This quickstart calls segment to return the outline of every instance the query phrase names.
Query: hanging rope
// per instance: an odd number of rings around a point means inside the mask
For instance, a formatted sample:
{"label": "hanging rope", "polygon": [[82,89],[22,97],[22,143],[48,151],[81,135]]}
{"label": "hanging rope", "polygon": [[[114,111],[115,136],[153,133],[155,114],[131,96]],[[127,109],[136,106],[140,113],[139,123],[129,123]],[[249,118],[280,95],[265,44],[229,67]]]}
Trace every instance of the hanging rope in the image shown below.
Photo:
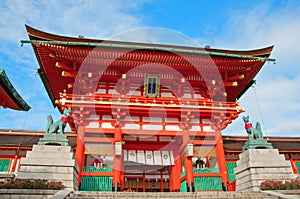
{"label": "hanging rope", "polygon": [[[35,136],[33,135],[21,143],[21,137],[23,136],[19,136],[18,143],[18,151],[20,147],[20,146],[25,143],[27,142]],[[22,130],[25,130],[25,127],[27,123],[28,115],[30,113],[26,112],[25,114],[25,118],[23,124]],[[38,75],[37,71],[34,76],[34,80],[33,85],[36,86],[36,79]],[[30,97],[32,97],[34,93],[32,92]]]}
{"label": "hanging rope", "polygon": [[257,95],[255,87],[256,83],[255,81],[254,85],[250,86],[254,88],[254,92],[256,101],[258,108],[259,112],[262,122],[264,130],[266,133],[267,135],[267,131],[266,127],[262,113],[261,108]]}
{"label": "hanging rope", "polygon": [[[22,130],[25,130],[26,123],[27,123],[28,116],[28,112],[27,110],[23,124]],[[35,88],[37,81],[36,83],[36,78],[38,74],[36,70],[35,76],[34,74],[34,79],[33,84]],[[32,97],[34,93],[35,92],[31,92],[31,96],[29,97]]]}
{"label": "hanging rope", "polygon": [[28,112],[26,113],[25,114],[25,118],[23,123],[22,130],[24,130],[26,125],[28,116]]}

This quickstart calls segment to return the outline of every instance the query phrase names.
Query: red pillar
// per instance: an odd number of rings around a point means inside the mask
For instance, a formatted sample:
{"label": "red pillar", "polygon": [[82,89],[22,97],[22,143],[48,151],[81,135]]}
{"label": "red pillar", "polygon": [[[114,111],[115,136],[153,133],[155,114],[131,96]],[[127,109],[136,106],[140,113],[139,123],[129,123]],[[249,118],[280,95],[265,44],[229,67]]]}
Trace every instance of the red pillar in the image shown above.
{"label": "red pillar", "polygon": [[164,172],[160,171],[160,186],[161,192],[164,192],[163,179],[163,173]]}
{"label": "red pillar", "polygon": [[[122,167],[121,174],[121,182],[120,187],[122,191],[124,188],[124,161],[122,158],[122,164],[121,169]],[[122,157],[123,159],[123,154]]]}
{"label": "red pillar", "polygon": [[122,162],[121,157],[123,156],[116,156],[115,154],[114,158],[113,167],[113,183],[114,191],[120,191],[121,189],[121,176]]}
{"label": "red pillar", "polygon": [[175,165],[171,167],[171,172],[169,174],[169,186],[170,192],[174,192],[175,191],[174,186],[175,182],[174,184],[174,179],[173,175],[174,177],[175,166]]}
{"label": "red pillar", "polygon": [[83,165],[84,149],[84,142],[85,128],[83,124],[79,125],[77,132],[76,148],[75,157],[76,161],[79,167],[78,182],[78,186],[80,186],[81,178],[82,169]]}
{"label": "red pillar", "polygon": [[177,159],[176,159],[174,163],[175,163],[176,172],[175,179],[174,187],[177,192],[180,192],[181,185],[180,180],[180,176],[182,172],[182,165],[181,160],[179,155]]}
{"label": "red pillar", "polygon": [[143,192],[146,192],[146,184],[145,173],[143,173],[143,179],[142,184],[143,188]]}
{"label": "red pillar", "polygon": [[193,192],[194,182],[193,167],[192,162],[192,158],[187,156],[185,152],[184,155],[184,160],[186,175],[186,180],[188,188],[188,192]]}
{"label": "red pillar", "polygon": [[186,176],[187,188],[188,192],[193,192],[194,188],[194,179],[193,170],[192,157],[188,157],[186,154],[186,149],[187,145],[190,141],[190,137],[189,132],[187,129],[184,129],[183,134],[183,146],[185,146],[184,153],[184,161]]}
{"label": "red pillar", "polygon": [[224,150],[223,142],[221,132],[219,132],[216,138],[217,138],[216,146],[216,150],[218,158],[218,164],[220,169],[221,177],[223,188],[224,190],[224,187],[227,191],[227,186],[228,182],[229,182],[227,169],[226,164],[226,160]]}
{"label": "red pillar", "polygon": [[11,171],[11,173],[17,172],[17,168],[16,168],[18,160],[19,154],[19,150],[16,150],[16,152],[13,163]]}
{"label": "red pillar", "polygon": [[292,159],[290,159],[290,161],[292,168],[294,174],[298,174],[298,170],[294,160]]}
{"label": "red pillar", "polygon": [[208,156],[206,156],[206,162],[207,168],[210,168],[210,159],[209,161],[210,157]]}
{"label": "red pillar", "polygon": [[181,187],[180,180],[180,174],[182,173],[182,169],[180,156],[175,156],[174,166],[172,167],[170,181],[170,191],[179,192]]}
{"label": "red pillar", "polygon": [[[120,191],[121,189],[121,180],[123,168],[123,155],[116,155],[116,150],[114,150],[113,170],[113,183],[114,191]],[[115,143],[118,142],[122,142],[122,135],[121,130],[119,126],[116,126],[115,129]]]}

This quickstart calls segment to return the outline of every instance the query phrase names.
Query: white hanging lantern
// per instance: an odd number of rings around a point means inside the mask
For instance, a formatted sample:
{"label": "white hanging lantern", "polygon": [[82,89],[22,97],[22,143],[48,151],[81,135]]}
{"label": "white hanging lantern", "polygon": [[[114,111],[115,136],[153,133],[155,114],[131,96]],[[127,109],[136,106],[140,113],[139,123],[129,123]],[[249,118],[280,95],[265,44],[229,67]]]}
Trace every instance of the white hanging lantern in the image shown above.
{"label": "white hanging lantern", "polygon": [[188,142],[186,149],[186,155],[189,157],[193,156],[193,144],[189,143]]}
{"label": "white hanging lantern", "polygon": [[118,155],[116,156],[121,155],[122,155],[122,142],[115,142],[115,155]]}

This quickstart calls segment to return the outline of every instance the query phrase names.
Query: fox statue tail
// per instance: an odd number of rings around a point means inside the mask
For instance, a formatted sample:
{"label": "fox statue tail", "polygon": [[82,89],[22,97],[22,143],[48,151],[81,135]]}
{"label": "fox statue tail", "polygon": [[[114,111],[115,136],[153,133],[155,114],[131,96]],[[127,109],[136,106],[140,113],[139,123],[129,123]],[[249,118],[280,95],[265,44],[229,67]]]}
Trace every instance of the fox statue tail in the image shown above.
{"label": "fox statue tail", "polygon": [[50,126],[53,124],[53,119],[51,115],[50,114],[47,118],[47,124],[45,133],[49,133]]}
{"label": "fox statue tail", "polygon": [[258,121],[256,124],[256,128],[258,132],[258,138],[263,138],[263,136],[260,123]]}
{"label": "fox statue tail", "polygon": [[259,122],[257,122],[256,125],[256,129],[261,132],[261,126]]}

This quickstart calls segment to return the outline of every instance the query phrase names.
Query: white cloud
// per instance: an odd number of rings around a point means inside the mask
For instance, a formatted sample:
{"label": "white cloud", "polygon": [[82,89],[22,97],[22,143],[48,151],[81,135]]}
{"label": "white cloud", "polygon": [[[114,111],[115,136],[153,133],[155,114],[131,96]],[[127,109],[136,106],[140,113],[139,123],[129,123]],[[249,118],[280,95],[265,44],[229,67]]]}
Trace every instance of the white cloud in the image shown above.
{"label": "white cloud", "polygon": [[50,33],[73,36],[83,35],[87,37],[104,38],[123,31],[141,26],[142,18],[138,17],[131,13],[144,3],[144,1],[133,2],[129,0],[121,1],[98,0],[74,1],[65,1],[55,0],[41,1],[19,0],[12,1],[7,0],[0,2],[0,38],[1,42],[0,49],[0,60],[1,64],[0,68],[5,70],[11,82],[19,93],[32,108],[29,112],[23,112],[0,108],[0,116],[6,119],[0,120],[0,128],[35,129],[39,129],[43,130],[46,123],[46,116],[49,114],[59,117],[58,111],[52,107],[50,100],[40,79],[36,74],[36,69],[39,68],[38,64],[31,46],[27,45],[20,47],[20,39],[28,39],[24,24],[27,24],[33,27]]}
{"label": "white cloud", "polygon": [[[254,88],[250,88],[244,96],[240,100],[240,106],[246,109],[245,113],[241,114],[241,116],[248,114],[253,124],[258,120],[262,125],[265,135],[298,136],[300,127],[299,125],[300,115],[300,93],[296,92],[300,83],[300,78],[296,79],[285,79],[281,77],[280,78],[270,79],[261,80]],[[240,116],[237,120],[224,131],[225,134],[244,134],[244,124]]]}
{"label": "white cloud", "polygon": [[[246,114],[250,114],[253,122],[258,121],[264,123],[265,134],[270,135],[293,136],[299,136],[300,130],[300,126],[299,122],[300,116],[300,95],[298,91],[300,83],[300,66],[298,59],[300,52],[300,42],[299,38],[300,32],[300,20],[299,15],[300,11],[300,7],[288,4],[275,12],[269,11],[270,5],[263,3],[256,6],[248,13],[236,13],[228,23],[229,30],[227,36],[230,40],[225,36],[225,40],[221,39],[217,42],[219,45],[233,47],[242,49],[249,48],[257,48],[275,44],[275,48],[271,56],[277,59],[276,65],[265,64],[263,68],[259,73],[255,79],[257,79],[256,91],[258,103],[252,87],[240,100],[242,107],[246,109]],[[241,134],[241,131],[244,131],[242,119],[240,116],[236,121],[225,130],[223,134]]]}
{"label": "white cloud", "polygon": [[120,40],[134,42],[150,43],[159,44],[179,45],[188,46],[195,46],[199,47],[200,46],[197,41],[182,33],[174,30],[164,28],[154,27],[146,27],[142,28],[137,28],[124,31],[115,35],[108,39],[115,40]]}

